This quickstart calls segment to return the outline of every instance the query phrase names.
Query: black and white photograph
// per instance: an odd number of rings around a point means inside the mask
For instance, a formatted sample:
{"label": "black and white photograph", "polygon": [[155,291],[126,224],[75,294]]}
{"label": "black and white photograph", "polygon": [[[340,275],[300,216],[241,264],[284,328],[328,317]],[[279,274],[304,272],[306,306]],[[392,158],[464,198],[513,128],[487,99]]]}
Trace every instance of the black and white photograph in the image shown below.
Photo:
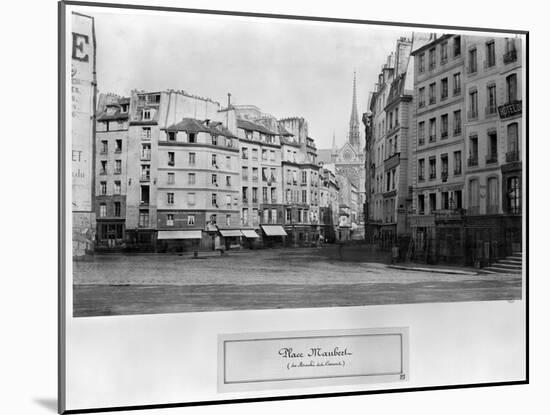
{"label": "black and white photograph", "polygon": [[230,310],[357,306],[427,302],[521,300],[523,252],[523,100],[524,36],[517,34],[472,34],[368,25],[278,20],[186,13],[163,15],[104,12],[85,14],[72,12],[72,24],[83,32],[73,33],[71,62],[72,134],[73,313],[74,317]]}
{"label": "black and white photograph", "polygon": [[59,194],[60,198],[59,363],[59,412],[142,409],[172,406],[480,386],[521,385],[528,382],[528,292],[529,31],[519,29],[442,25],[323,16],[294,15],[63,1],[59,3]]}

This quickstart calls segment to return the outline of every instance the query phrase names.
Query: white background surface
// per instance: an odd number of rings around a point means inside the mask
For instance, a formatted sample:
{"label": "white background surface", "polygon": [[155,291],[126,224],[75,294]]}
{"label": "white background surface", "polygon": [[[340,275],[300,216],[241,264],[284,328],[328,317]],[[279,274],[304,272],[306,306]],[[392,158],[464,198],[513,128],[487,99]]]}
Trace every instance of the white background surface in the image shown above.
{"label": "white background surface", "polygon": [[[56,393],[57,303],[56,246],[57,104],[56,77],[57,9],[54,0],[21,2],[5,5],[0,27],[2,43],[2,136],[2,211],[3,225],[1,311],[3,329],[1,374],[3,383],[2,413],[54,414]],[[194,414],[238,413],[243,414],[270,413],[334,413],[366,413],[371,412],[440,414],[489,413],[544,413],[546,404],[548,359],[546,350],[549,345],[546,327],[548,280],[543,262],[545,253],[544,236],[547,232],[546,209],[545,154],[550,154],[544,128],[549,91],[545,72],[548,67],[546,10],[529,8],[525,3],[464,1],[443,6],[441,2],[380,2],[360,5],[342,1],[325,5],[282,1],[261,5],[251,1],[211,2],[187,1],[169,2],[177,6],[353,18],[525,29],[531,30],[531,132],[530,160],[531,164],[531,338],[531,385],[521,386],[319,399],[145,411],[139,413]]]}

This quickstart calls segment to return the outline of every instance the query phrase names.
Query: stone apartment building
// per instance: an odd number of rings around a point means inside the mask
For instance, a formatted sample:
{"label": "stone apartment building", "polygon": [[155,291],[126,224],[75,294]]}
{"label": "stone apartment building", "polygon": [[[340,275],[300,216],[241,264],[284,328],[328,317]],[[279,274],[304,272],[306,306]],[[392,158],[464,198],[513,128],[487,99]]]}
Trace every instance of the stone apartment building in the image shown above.
{"label": "stone apartment building", "polygon": [[466,214],[465,218],[466,260],[469,264],[487,265],[499,258],[521,250],[521,199],[522,165],[521,161],[522,123],[522,50],[520,40],[515,38],[465,36],[465,85],[467,116],[465,123],[465,153],[467,157],[465,176],[465,201]]}
{"label": "stone apartment building", "polygon": [[336,176],[331,170],[321,166],[319,170],[320,185],[319,186],[319,229],[321,240],[328,242],[334,242],[336,239],[337,229],[339,218],[338,209],[339,203],[338,198],[339,192],[339,188]]}
{"label": "stone apartment building", "polygon": [[[215,120],[219,117],[219,103],[181,91],[169,90],[153,92],[132,91],[130,102],[127,157],[126,230],[126,240],[131,249],[140,250],[157,250],[157,233],[161,225],[160,241],[163,241],[161,249],[168,249],[169,241],[192,239],[199,242],[198,233],[172,234],[164,233],[168,223],[174,220],[174,228],[188,226],[183,217],[185,210],[194,210],[195,216],[195,231],[200,231],[197,212],[205,221],[212,213],[212,199],[205,199],[211,187],[211,174],[218,170],[210,163],[199,166],[197,158],[194,166],[190,163],[191,157],[189,153],[195,153],[195,157],[210,157],[210,152],[218,154],[218,147],[206,142],[206,131],[196,131],[193,143],[186,131],[173,130],[175,141],[170,141],[167,128],[177,125],[185,119],[191,119],[196,121]],[[188,183],[189,187],[196,186],[201,192],[186,191],[184,185],[192,174],[195,174],[195,184]],[[222,157],[234,153],[224,149]],[[173,177],[174,183],[168,184],[169,174]],[[202,142],[196,142],[198,136],[200,132]],[[197,155],[198,147],[204,149]],[[175,191],[168,191],[172,186]],[[168,238],[169,234],[175,238]]]}
{"label": "stone apartment building", "polygon": [[461,35],[444,35],[433,38],[427,43],[411,52],[414,57],[415,129],[415,136],[412,142],[412,212],[409,216],[412,231],[413,243],[410,252],[416,259],[433,260],[444,258],[449,261],[460,261],[463,257],[464,242],[462,210],[463,206],[464,184],[464,70],[465,41]]}
{"label": "stone apartment building", "polygon": [[292,117],[279,120],[280,127],[291,134],[282,136],[281,149],[281,163],[282,181],[285,210],[285,230],[289,237],[289,243],[295,246],[316,243],[319,239],[319,166],[317,162],[317,154],[314,140],[308,136],[308,130],[307,121],[300,117]]}
{"label": "stone apartment building", "polygon": [[381,227],[384,222],[384,199],[386,174],[385,173],[385,164],[387,123],[387,118],[385,110],[388,99],[394,72],[394,55],[393,53],[388,56],[386,63],[383,65],[373,92],[371,96],[370,106],[372,131],[371,157],[372,163],[370,169],[371,178],[370,195],[368,195],[372,208],[372,215],[369,223],[374,233],[377,238],[382,236],[382,231]]}
{"label": "stone apartment building", "polygon": [[128,124],[130,100],[128,97],[121,97],[111,94],[101,94],[98,98],[98,103],[96,125],[96,166],[97,178],[95,182],[95,204],[94,209],[96,213],[96,250],[119,248],[125,244],[126,220],[125,222],[126,210],[127,178],[128,162],[127,158],[128,140]]}
{"label": "stone apartment building", "polygon": [[[195,244],[204,249],[213,249],[222,243],[227,246],[240,243],[240,211],[238,159],[239,153],[237,137],[219,121],[184,118],[179,122],[162,128],[159,138],[157,186],[157,250],[163,251],[169,249],[190,249]],[[216,238],[224,238],[216,244]]]}
{"label": "stone apartment building", "polygon": [[411,126],[413,93],[413,77],[414,71],[411,55],[413,44],[412,40],[403,37],[397,40],[395,52],[391,52],[382,68],[374,90],[370,95],[370,112],[363,115],[363,121],[366,127],[366,161],[367,177],[365,187],[368,208],[367,237],[380,240],[383,246],[388,248],[400,237],[410,234],[407,213],[411,204],[409,191],[410,179],[411,140],[412,130]]}

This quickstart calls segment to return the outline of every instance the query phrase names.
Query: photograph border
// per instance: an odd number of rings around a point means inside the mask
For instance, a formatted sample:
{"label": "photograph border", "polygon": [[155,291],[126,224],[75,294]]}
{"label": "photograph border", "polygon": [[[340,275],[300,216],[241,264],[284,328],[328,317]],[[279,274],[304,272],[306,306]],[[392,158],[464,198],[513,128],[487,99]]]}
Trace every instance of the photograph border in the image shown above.
{"label": "photograph border", "polygon": [[[58,6],[58,177],[58,318],[58,412],[63,414],[109,412],[116,411],[175,408],[180,407],[292,400],[410,392],[501,386],[522,385],[529,384],[529,273],[529,126],[529,31],[525,30],[415,23],[294,15],[218,10],[113,3],[60,0]],[[66,259],[65,250],[67,246],[66,233],[66,191],[65,184],[67,167],[65,163],[66,147],[65,128],[66,124],[65,109],[66,111],[65,32],[66,6],[78,6],[122,9],[204,14],[306,21],[378,25],[379,26],[404,26],[416,28],[473,32],[511,33],[525,36],[525,137],[525,149],[526,153],[523,170],[526,176],[524,197],[525,203],[525,260],[523,264],[525,275],[524,299],[525,307],[525,380],[493,382],[449,385],[341,392],[301,394],[265,397],[228,399],[147,405],[135,405],[65,410],[66,340]]]}

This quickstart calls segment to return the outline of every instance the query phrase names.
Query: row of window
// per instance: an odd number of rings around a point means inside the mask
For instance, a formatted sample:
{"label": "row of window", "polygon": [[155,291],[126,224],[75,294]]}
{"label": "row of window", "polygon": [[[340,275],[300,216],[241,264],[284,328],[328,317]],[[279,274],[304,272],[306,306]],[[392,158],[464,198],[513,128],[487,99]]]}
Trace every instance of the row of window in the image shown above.
{"label": "row of window", "polygon": [[429,212],[426,208],[426,198],[424,194],[419,194],[417,197],[417,210],[418,214],[425,214],[434,213],[438,210],[451,210],[462,209],[462,190],[456,190],[454,191],[444,191],[440,193],[440,198],[439,208],[437,205],[437,193],[433,192],[428,194]]}
{"label": "row of window", "polygon": [[[267,182],[269,186],[277,182],[276,178],[277,174],[276,172],[276,168],[265,168],[265,167],[261,169],[262,179],[263,182]],[[259,175],[259,169],[255,167],[251,168],[251,178],[253,182],[258,182],[259,178],[258,173]],[[243,166],[241,170],[241,177],[242,181],[248,181],[249,177],[248,173],[249,169],[247,166]]]}
{"label": "row of window", "polygon": [[[449,135],[449,114],[442,114],[440,117],[440,139],[446,139]],[[462,121],[461,110],[457,110],[453,112],[453,135],[456,136],[461,134],[462,130]],[[435,142],[437,138],[437,121],[436,117],[428,119],[428,141],[431,143]],[[421,146],[426,143],[426,122],[421,120],[418,124],[418,145]]]}
{"label": "row of window", "polygon": [[[510,162],[519,161],[519,146],[518,123],[514,122],[507,125],[506,129],[507,135],[507,150],[505,158],[506,162]],[[487,132],[487,144],[486,165],[498,163],[498,138],[496,129],[489,129]],[[480,165],[479,156],[479,142],[477,133],[470,134],[468,142],[469,146],[469,150],[468,167],[475,167]]]}
{"label": "row of window", "polygon": [[[101,154],[107,154],[109,145],[108,144],[108,140],[101,140],[100,153]],[[116,139],[115,142],[115,153],[121,153],[122,151],[122,139]]]}
{"label": "row of window", "polygon": [[[448,77],[440,79],[440,100],[443,101],[447,99],[449,95],[449,84]],[[461,74],[462,73],[458,72],[453,75],[453,96],[458,96],[461,92]],[[428,85],[428,105],[432,105],[436,104],[436,82],[433,82]],[[426,106],[426,88],[421,86],[418,90],[418,107],[421,108]]]}
{"label": "row of window", "polygon": [[[211,167],[216,168],[221,168],[223,167],[231,171],[232,165],[232,158],[229,156],[225,156],[225,165],[221,164],[223,157],[220,157],[216,154],[210,154],[210,161]],[[176,152],[167,152],[167,166],[176,166]],[[192,152],[188,152],[188,165],[192,166],[196,165],[196,153]]]}
{"label": "row of window", "polygon": [[[168,142],[176,142],[177,140],[178,134],[185,134],[185,138],[184,142],[192,144],[197,142],[197,133],[188,133],[172,131],[168,131],[166,134],[166,138]],[[210,144],[216,146],[222,146],[233,147],[233,139],[225,137],[214,134],[210,134]]]}
{"label": "row of window", "polygon": [[[262,187],[262,203],[277,203],[277,192],[275,188]],[[249,197],[249,188],[245,186],[242,189],[242,197],[243,203],[247,203],[250,201],[253,203],[258,203],[258,187],[251,187],[251,200]],[[269,200],[268,195],[271,195]]]}
{"label": "row of window", "polygon": [[[445,153],[440,155],[440,178],[443,182],[447,181],[449,174],[449,158],[447,153]],[[453,172],[454,176],[458,176],[462,174],[462,151],[455,151],[453,154]],[[437,180],[437,156],[432,156],[428,158],[428,166],[429,180]],[[426,159],[423,158],[418,160],[418,181],[426,181]]]}
{"label": "row of window", "polygon": [[[116,217],[120,217],[121,215],[121,202],[117,201],[115,201],[114,203],[113,201],[112,212],[112,216]],[[102,202],[99,206],[99,217],[102,218],[107,217],[107,204],[106,202]]]}
{"label": "row of window", "polygon": [[[497,113],[497,104],[496,83],[493,81],[487,84],[487,100],[485,112],[486,115],[492,115]],[[512,103],[518,100],[517,74],[513,73],[506,77],[506,95],[507,103]],[[478,92],[476,87],[469,90],[468,106],[469,104],[468,113],[468,120],[477,119],[479,115],[478,112]]]}
{"label": "row of window", "polygon": [[[246,161],[249,157],[248,147],[242,147],[241,150],[241,158]],[[257,162],[258,158],[258,149],[254,148],[251,151],[252,160]],[[263,161],[268,161],[268,150],[264,149],[262,149],[261,156]],[[276,161],[276,155],[274,150],[269,150],[269,161],[273,161],[272,162]]]}
{"label": "row of window", "polygon": [[[485,55],[484,68],[491,68],[496,66],[495,44],[495,40],[490,40],[485,43]],[[517,55],[515,41],[513,38],[505,38],[505,52],[503,56],[503,63],[506,64],[517,60]],[[478,70],[478,52],[477,47],[472,47],[468,49],[468,60],[467,69],[468,73],[476,73]]]}
{"label": "row of window", "polygon": [[[448,60],[449,50],[449,44],[448,40],[444,40],[446,41],[441,42],[439,46],[440,65],[446,64]],[[461,54],[461,36],[456,36],[452,38],[452,54],[453,58],[458,58]],[[434,46],[428,50],[428,69],[433,71],[436,67],[436,47]],[[418,72],[422,73],[426,71],[426,53],[422,53],[418,55]]]}
{"label": "row of window", "polygon": [[[100,160],[100,169],[99,174],[102,175],[106,175],[108,172],[108,161],[106,160]],[[122,160],[118,159],[114,161],[114,168],[113,173],[116,174],[121,174],[122,172]]]}
{"label": "row of window", "polygon": [[[276,143],[276,140],[274,135],[259,133],[259,140],[262,142],[274,144]],[[245,138],[249,140],[253,140],[254,136],[253,132],[248,130],[244,130],[244,134]]]}
{"label": "row of window", "polygon": [[384,190],[387,192],[394,190],[396,191],[398,178],[396,169],[394,168],[386,173],[384,181],[384,175],[381,173],[376,176],[376,189],[375,187],[376,192],[380,193]]}
{"label": "row of window", "polygon": [[[113,184],[113,194],[116,195],[120,195],[121,193],[121,181],[114,181]],[[107,185],[107,181],[101,181],[100,184],[99,194],[102,195],[107,195],[107,190],[108,192]]]}
{"label": "row of window", "polygon": [[[169,205],[173,205],[176,203],[175,192],[166,192],[166,203]],[[211,193],[211,206],[217,208],[223,207],[219,203],[218,193]],[[196,202],[195,193],[187,193],[186,201],[188,205],[194,205]],[[232,205],[232,197],[228,193],[225,197],[225,202],[224,207],[229,209]]]}

